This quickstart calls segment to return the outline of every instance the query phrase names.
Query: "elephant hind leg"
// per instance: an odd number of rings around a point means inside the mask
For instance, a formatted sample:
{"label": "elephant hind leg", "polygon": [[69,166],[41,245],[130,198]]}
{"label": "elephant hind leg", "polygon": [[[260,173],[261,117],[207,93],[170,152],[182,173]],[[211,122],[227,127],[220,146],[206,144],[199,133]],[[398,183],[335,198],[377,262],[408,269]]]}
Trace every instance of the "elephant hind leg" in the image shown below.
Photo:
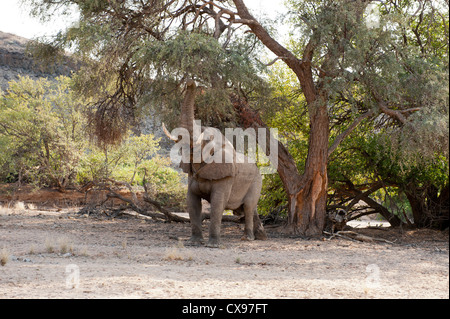
{"label": "elephant hind leg", "polygon": [[257,212],[257,206],[260,195],[261,187],[261,181],[259,180],[250,188],[244,200],[244,205],[243,205],[246,224],[244,237],[247,236],[251,240],[255,239],[262,240],[267,240],[267,235]]}
{"label": "elephant hind leg", "polygon": [[257,212],[257,208],[256,210],[255,208],[253,216],[254,234],[256,239],[259,240],[267,240],[268,237]]}
{"label": "elephant hind leg", "polygon": [[[249,219],[253,221],[250,223],[246,224],[243,237],[240,239],[245,240],[255,240],[253,239],[262,240],[267,240],[267,237],[268,238],[262,223],[257,212],[257,211],[256,207],[253,211],[253,214],[248,217],[244,216],[246,221],[247,220]],[[243,215],[239,215],[237,216],[241,216]]]}
{"label": "elephant hind leg", "polygon": [[224,183],[216,185],[216,190],[211,192],[211,210],[210,217],[209,234],[209,238],[208,242],[206,246],[213,248],[220,248],[220,233],[222,217],[223,212],[225,208],[226,199],[228,198],[231,190],[231,184]]}

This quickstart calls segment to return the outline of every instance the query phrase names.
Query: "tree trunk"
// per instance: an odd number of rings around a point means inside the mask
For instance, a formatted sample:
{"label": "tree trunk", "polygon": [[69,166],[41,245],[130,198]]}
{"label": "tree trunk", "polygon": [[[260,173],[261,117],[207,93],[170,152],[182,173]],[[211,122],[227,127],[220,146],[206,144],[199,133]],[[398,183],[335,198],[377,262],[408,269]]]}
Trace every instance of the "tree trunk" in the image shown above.
{"label": "tree trunk", "polygon": [[[296,74],[307,103],[310,122],[310,131],[308,155],[303,176],[299,174],[294,161],[288,152],[279,152],[278,172],[289,198],[289,212],[288,225],[294,233],[307,236],[313,236],[322,234],[325,220],[327,189],[327,172],[329,129],[329,121],[327,109],[327,94],[315,86],[311,63],[315,50],[313,38],[305,47],[302,59],[297,58],[293,53],[276,41],[250,13],[242,0],[233,0],[239,16],[243,19],[239,22],[246,24],[264,45],[285,62],[288,67]],[[325,59],[325,68],[332,67],[337,61],[329,57]]]}
{"label": "tree trunk", "polygon": [[[288,197],[288,221],[287,230],[292,233],[304,236],[314,236],[321,235],[324,227],[326,208],[327,184],[328,137],[329,133],[328,124],[328,116],[325,103],[312,111],[311,126],[308,155],[306,162],[304,174],[302,176],[298,171],[296,163],[282,143],[278,141],[278,162],[277,171],[282,181],[286,193]],[[245,100],[233,94],[230,98],[241,120],[241,125],[245,128],[251,127],[255,129],[263,128],[268,129],[257,113],[249,107]],[[270,145],[270,135],[269,130],[266,135],[266,145]],[[265,153],[270,157],[267,148]]]}
{"label": "tree trunk", "polygon": [[425,199],[417,196],[414,193],[414,188],[413,191],[406,191],[405,193],[410,204],[412,212],[413,217],[414,225],[415,226],[419,228],[425,227],[427,222],[426,220],[426,216],[424,213],[424,203]]}
{"label": "tree trunk", "polygon": [[289,195],[289,205],[290,205],[288,222],[294,233],[307,236],[321,235],[324,227],[326,211],[327,187],[328,182],[327,173],[328,148],[329,132],[329,121],[325,103],[316,107],[312,114],[310,124],[310,133],[308,154],[303,175],[296,190]]}
{"label": "tree trunk", "polygon": [[439,191],[436,187],[430,186],[422,188],[416,187],[413,185],[409,185],[409,188],[405,192],[411,207],[414,221],[414,226],[418,228],[422,228],[445,229],[449,223],[449,189],[448,184]]}

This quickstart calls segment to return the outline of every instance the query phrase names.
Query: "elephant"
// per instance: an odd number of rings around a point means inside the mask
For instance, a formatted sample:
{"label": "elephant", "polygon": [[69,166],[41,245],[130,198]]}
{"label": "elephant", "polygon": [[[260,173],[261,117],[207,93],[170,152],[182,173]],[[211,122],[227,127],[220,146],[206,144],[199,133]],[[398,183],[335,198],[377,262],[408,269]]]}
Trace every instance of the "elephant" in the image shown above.
{"label": "elephant", "polygon": [[[216,248],[220,246],[220,232],[222,216],[225,209],[233,210],[235,214],[244,215],[245,221],[244,235],[241,240],[268,239],[257,212],[257,205],[261,194],[262,178],[258,168],[255,163],[250,163],[244,154],[236,152],[232,144],[217,129],[210,127],[195,127],[194,112],[196,85],[194,80],[188,80],[186,84],[186,92],[181,108],[181,116],[180,127],[187,130],[189,134],[189,139],[190,157],[181,160],[180,167],[188,176],[187,205],[192,230],[192,234],[189,243],[193,245],[203,245],[203,240],[201,224],[202,220],[202,204],[200,200],[204,199],[209,202],[211,206],[208,247]],[[181,142],[175,134],[169,133],[163,123],[163,131],[172,141]],[[196,149],[202,151],[201,161],[192,160]],[[217,150],[221,150],[221,160],[215,161],[211,158],[218,154]],[[198,139],[194,140],[193,134],[196,129],[201,133]],[[208,141],[206,137],[213,138]],[[229,159],[224,161],[224,157]]]}

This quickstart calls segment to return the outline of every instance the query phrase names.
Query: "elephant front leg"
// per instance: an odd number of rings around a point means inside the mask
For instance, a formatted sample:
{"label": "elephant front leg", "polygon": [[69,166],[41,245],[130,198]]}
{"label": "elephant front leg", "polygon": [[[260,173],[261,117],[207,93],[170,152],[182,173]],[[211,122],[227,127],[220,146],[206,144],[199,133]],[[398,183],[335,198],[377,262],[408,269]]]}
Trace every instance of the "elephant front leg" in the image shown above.
{"label": "elephant front leg", "polygon": [[251,241],[255,239],[254,232],[254,224],[253,213],[254,209],[250,207],[249,207],[244,204],[244,208],[245,222],[244,234],[241,238],[241,240],[244,240]]}
{"label": "elephant front leg", "polygon": [[210,227],[209,228],[209,239],[206,247],[219,248],[220,246],[220,238],[221,224],[223,212],[225,207],[224,198],[223,194],[212,194],[211,199]]}
{"label": "elephant front leg", "polygon": [[200,197],[188,191],[187,198],[187,203],[189,216],[192,230],[192,234],[190,239],[189,239],[188,243],[192,245],[203,245],[202,226],[201,228],[202,220],[202,206]]}

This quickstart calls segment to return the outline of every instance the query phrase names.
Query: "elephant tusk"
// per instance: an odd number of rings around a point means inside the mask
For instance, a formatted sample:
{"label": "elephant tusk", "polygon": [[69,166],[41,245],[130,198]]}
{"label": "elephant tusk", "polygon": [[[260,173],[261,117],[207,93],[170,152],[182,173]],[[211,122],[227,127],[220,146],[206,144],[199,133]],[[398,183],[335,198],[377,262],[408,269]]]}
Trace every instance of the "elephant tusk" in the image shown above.
{"label": "elephant tusk", "polygon": [[201,133],[197,140],[194,144],[197,145],[201,145],[204,137],[204,133],[205,132]]}
{"label": "elephant tusk", "polygon": [[178,138],[174,136],[169,132],[165,126],[164,122],[163,124],[162,122],[162,127],[163,131],[168,138],[173,141],[178,142]]}

